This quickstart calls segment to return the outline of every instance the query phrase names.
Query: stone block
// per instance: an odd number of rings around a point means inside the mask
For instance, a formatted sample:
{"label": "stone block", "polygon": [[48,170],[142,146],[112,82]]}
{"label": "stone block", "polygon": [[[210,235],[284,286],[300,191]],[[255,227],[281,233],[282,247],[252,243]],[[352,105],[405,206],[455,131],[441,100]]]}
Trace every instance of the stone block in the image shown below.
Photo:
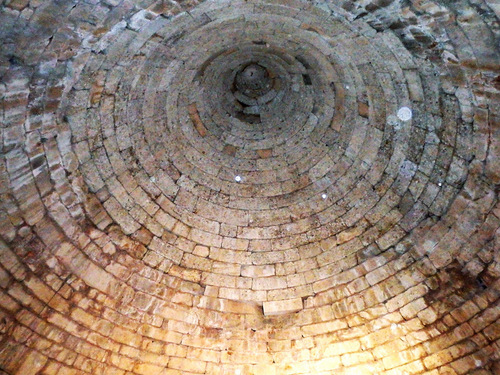
{"label": "stone block", "polygon": [[263,307],[264,315],[268,316],[275,315],[287,314],[296,312],[302,310],[303,306],[302,298],[296,298],[290,300],[272,301],[264,302]]}

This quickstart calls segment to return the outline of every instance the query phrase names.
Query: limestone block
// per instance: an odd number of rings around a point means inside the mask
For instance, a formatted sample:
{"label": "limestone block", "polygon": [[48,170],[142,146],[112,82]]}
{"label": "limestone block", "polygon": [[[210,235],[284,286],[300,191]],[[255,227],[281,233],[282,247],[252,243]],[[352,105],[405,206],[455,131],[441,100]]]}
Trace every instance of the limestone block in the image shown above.
{"label": "limestone block", "polygon": [[299,311],[303,308],[303,303],[301,298],[296,298],[289,300],[274,301],[264,302],[263,305],[264,315],[269,316],[274,315],[278,315],[291,313]]}

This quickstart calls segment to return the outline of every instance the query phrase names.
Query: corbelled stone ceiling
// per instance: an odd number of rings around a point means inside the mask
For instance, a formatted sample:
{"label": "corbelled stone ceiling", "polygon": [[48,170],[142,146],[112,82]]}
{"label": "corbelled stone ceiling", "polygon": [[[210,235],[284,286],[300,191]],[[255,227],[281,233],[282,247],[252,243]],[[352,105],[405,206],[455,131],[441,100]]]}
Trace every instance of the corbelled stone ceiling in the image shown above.
{"label": "corbelled stone ceiling", "polygon": [[22,375],[329,374],[445,375],[466,374],[500,374],[500,3],[495,0],[185,0],[2,0],[0,20],[0,374]]}

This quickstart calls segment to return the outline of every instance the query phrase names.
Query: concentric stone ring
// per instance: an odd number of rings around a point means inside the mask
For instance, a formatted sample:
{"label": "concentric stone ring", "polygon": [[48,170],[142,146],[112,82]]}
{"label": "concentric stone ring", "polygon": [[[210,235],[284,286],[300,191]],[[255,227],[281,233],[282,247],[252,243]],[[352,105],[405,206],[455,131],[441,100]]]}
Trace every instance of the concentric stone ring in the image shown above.
{"label": "concentric stone ring", "polygon": [[249,63],[239,72],[237,74],[235,78],[235,87],[245,95],[256,98],[265,95],[273,86],[273,82],[266,68],[256,63]]}
{"label": "concentric stone ring", "polygon": [[0,24],[0,375],[55,375],[292,374],[479,375],[500,373],[500,207],[498,197],[500,177],[498,6],[491,0],[380,1],[224,0],[190,1],[140,0],[45,1],[7,0],[1,7]]}

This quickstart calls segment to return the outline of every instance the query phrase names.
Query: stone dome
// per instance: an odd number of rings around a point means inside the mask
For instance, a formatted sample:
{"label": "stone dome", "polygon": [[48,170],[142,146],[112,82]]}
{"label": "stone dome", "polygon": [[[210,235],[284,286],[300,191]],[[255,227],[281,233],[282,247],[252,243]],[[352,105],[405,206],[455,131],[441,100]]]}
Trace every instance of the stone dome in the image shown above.
{"label": "stone dome", "polygon": [[500,374],[500,6],[496,0],[31,0],[4,0],[0,16],[0,375],[98,375],[253,374],[418,375]]}

